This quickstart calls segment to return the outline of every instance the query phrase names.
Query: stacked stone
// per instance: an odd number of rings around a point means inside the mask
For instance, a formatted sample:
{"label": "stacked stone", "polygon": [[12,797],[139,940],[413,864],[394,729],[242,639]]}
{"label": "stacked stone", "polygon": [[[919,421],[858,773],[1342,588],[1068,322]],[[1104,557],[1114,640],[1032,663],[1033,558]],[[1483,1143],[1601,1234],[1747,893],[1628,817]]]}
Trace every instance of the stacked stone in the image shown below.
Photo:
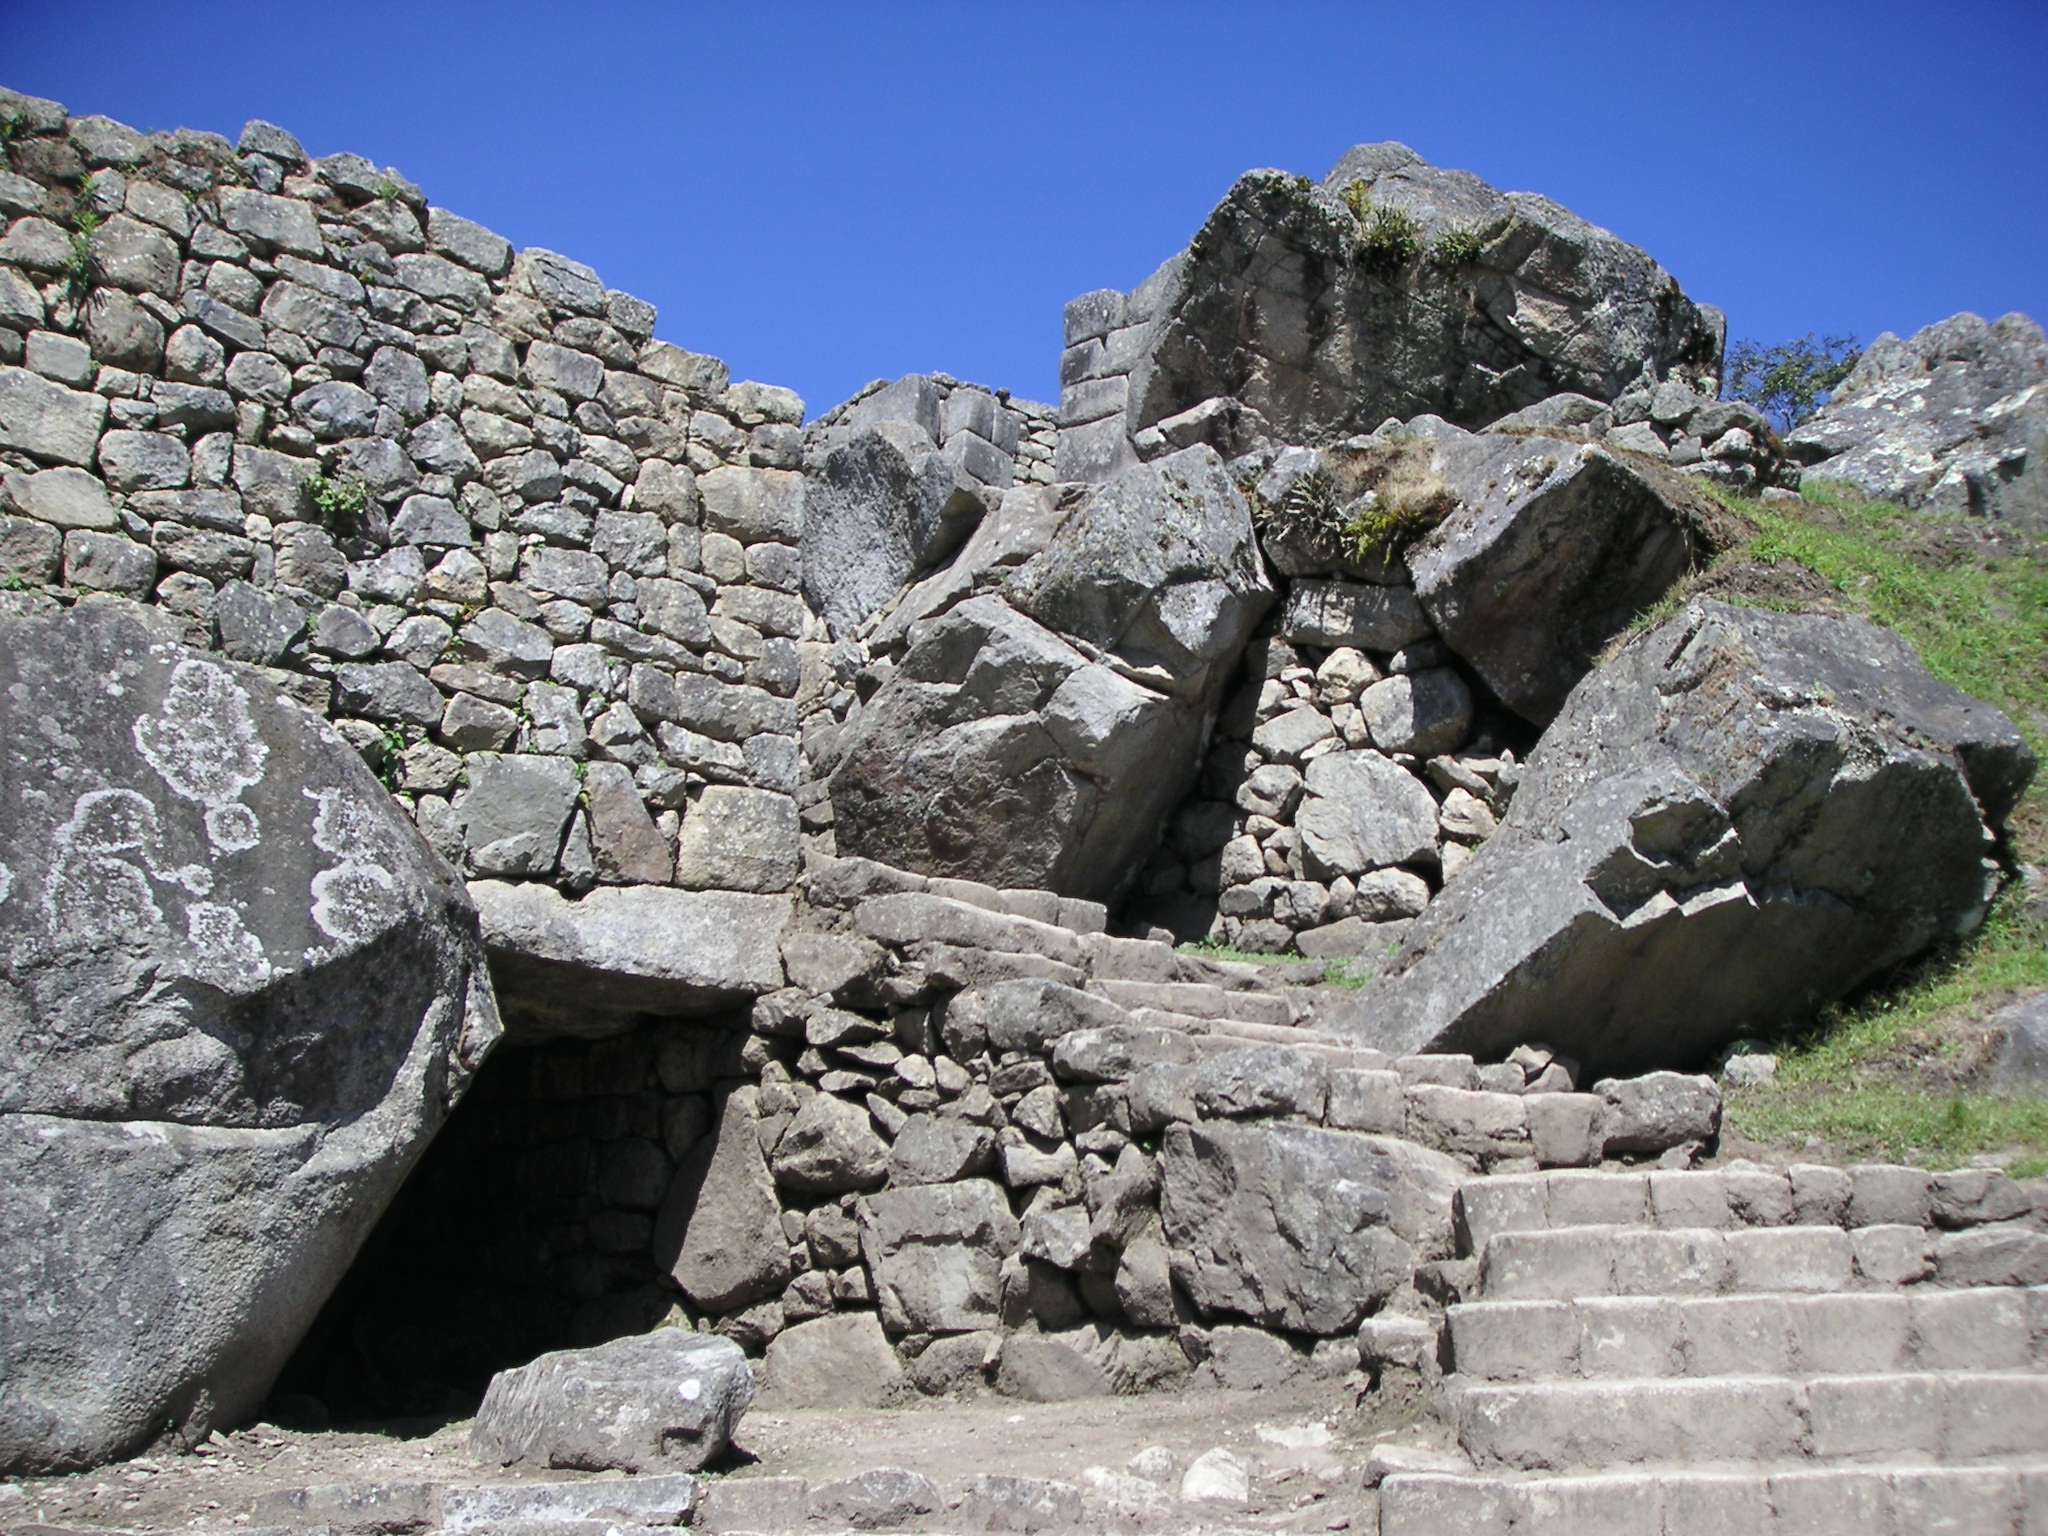
{"label": "stacked stone", "polygon": [[[1450,1193],[1475,1170],[1577,1166],[1701,1147],[1718,1133],[1720,1098],[1710,1080],[1666,1074],[1575,1091],[1572,1064],[1538,1049],[1486,1067],[1458,1055],[1391,1059],[1314,1031],[1307,997],[1264,981],[1256,970],[1106,933],[1102,906],[1035,891],[924,877],[853,857],[817,863],[781,952],[788,985],[755,1000],[741,1079],[675,1113],[718,1128],[694,1154],[669,1137],[682,1169],[651,1229],[655,1254],[701,1323],[766,1354],[771,1382],[802,1397],[798,1374],[870,1361],[869,1394],[903,1381],[937,1393],[987,1381],[1023,1397],[1135,1390],[1186,1377],[1225,1352],[1210,1377],[1235,1379],[1260,1328],[1305,1369],[1325,1339],[1321,1368],[1352,1369],[1359,1322],[1398,1293],[1412,1297],[1417,1267],[1450,1259]],[[1255,1215],[1280,1182],[1330,1207],[1300,1231],[1268,1230]]]}
{"label": "stacked stone", "polygon": [[1667,464],[1680,471],[1738,490],[1797,489],[1801,470],[1787,456],[1768,420],[1744,400],[1715,400],[1674,377],[1660,382],[1646,373],[1609,406],[1577,394],[1560,394],[1494,422],[1489,431],[1539,431],[1552,435],[1607,443]]}
{"label": "stacked stone", "polygon": [[[1170,260],[1129,295],[1116,290],[1098,290],[1069,301],[1064,310],[1064,348],[1060,363],[1061,396],[1057,416],[1056,478],[1061,481],[1103,482],[1138,460],[1127,419],[1132,370],[1145,361],[1157,319],[1172,297],[1185,263],[1184,254]],[[1183,447],[1206,437],[1196,433],[1171,446]]]}
{"label": "stacked stone", "polygon": [[[1254,641],[1245,658],[1246,677],[1219,720],[1197,795],[1184,806],[1145,872],[1136,917],[1252,953],[1298,952],[1311,958],[1384,955],[1496,825],[1518,781],[1515,755],[1476,727],[1473,690],[1406,588],[1331,580],[1295,580],[1271,634]],[[1188,932],[1207,918],[1206,933]]]}
{"label": "stacked stone", "polygon": [[1050,406],[1012,398],[1009,391],[959,381],[944,372],[873,381],[811,423],[804,433],[804,456],[811,461],[846,443],[860,427],[883,421],[910,423],[924,431],[934,447],[982,486],[999,493],[1014,483],[1050,483],[1056,426]]}
{"label": "stacked stone", "polygon": [[652,339],[656,311],[569,259],[509,242],[428,202],[405,178],[349,154],[310,161],[283,130],[253,122],[236,142],[190,130],[151,136],[10,93],[0,107],[17,124],[0,193],[10,224],[0,244],[0,579],[68,601],[99,591],[154,603],[179,617],[194,642],[264,668],[338,727],[406,799],[435,846],[467,873],[554,880],[573,890],[599,880],[785,890],[797,873],[797,696],[828,673],[798,586],[802,402],[790,391],[730,380],[722,363]]}

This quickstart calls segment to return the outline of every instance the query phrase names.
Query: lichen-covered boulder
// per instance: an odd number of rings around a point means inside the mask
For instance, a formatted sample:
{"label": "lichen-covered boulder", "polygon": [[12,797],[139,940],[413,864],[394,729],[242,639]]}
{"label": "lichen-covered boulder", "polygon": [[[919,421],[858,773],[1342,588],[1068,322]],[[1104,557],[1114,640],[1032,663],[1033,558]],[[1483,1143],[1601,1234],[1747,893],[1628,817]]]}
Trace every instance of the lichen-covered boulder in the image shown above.
{"label": "lichen-covered boulder", "polygon": [[0,1161],[0,1471],[84,1467],[139,1448],[170,1424],[192,1437],[252,1411],[499,1031],[474,909],[460,883],[334,730],[247,669],[184,648],[142,610],[106,600],[59,611],[28,602],[0,620]]}
{"label": "lichen-covered boulder", "polygon": [[1979,922],[1998,883],[1993,836],[2034,772],[2033,752],[2002,713],[1933,678],[1901,637],[1862,620],[1745,609],[1703,600],[1628,644],[1577,687],[1531,757],[1510,810],[1495,833],[1409,930],[1395,959],[1330,1025],[1398,1053],[1429,1050],[1497,1057],[1518,1043],[1543,1041],[1604,1076],[1691,1065],[1727,1038],[1802,1020],[1867,977]]}
{"label": "lichen-covered boulder", "polygon": [[1430,166],[1403,144],[1382,143],[1351,149],[1320,184],[1271,169],[1242,175],[1185,250],[1131,294],[1091,294],[1069,306],[1060,473],[1099,480],[1138,454],[1205,440],[1233,454],[1256,442],[1328,444],[1425,411],[1471,429],[1564,391],[1610,401],[1646,374],[1717,393],[1725,322],[1716,311],[1694,304],[1652,257],[1536,194],[1499,192],[1468,172]]}
{"label": "lichen-covered boulder", "polygon": [[2048,339],[2037,322],[2016,312],[1989,324],[1966,311],[1924,328],[1903,340],[1888,331],[1871,344],[1819,413],[1788,436],[1785,445],[1815,479],[1846,480],[1871,497],[2048,529]]}

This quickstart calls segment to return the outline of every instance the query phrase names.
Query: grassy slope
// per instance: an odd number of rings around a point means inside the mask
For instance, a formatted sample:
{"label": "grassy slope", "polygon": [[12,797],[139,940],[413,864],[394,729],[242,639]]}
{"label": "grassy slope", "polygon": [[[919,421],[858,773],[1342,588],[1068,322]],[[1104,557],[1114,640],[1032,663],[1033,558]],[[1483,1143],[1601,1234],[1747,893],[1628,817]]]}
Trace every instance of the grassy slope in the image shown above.
{"label": "grassy slope", "polygon": [[[1813,1139],[1839,1155],[1875,1155],[1948,1165],[1977,1153],[2007,1153],[2022,1174],[2048,1169],[2048,1097],[1975,1091],[1968,1084],[1974,1054],[1985,1042],[1977,1021],[2018,989],[2048,986],[2048,932],[2025,916],[2018,887],[2009,888],[1978,935],[1939,951],[1824,1014],[1808,1037],[1783,1045],[1777,1080],[1769,1086],[1730,1092],[1727,1117],[1739,1135],[1795,1149]],[[1833,604],[1884,623],[1911,639],[1935,675],[2006,710],[2048,765],[2048,545],[1977,524],[1933,519],[1821,486],[1793,505],[1725,498],[1756,532],[1693,586],[1744,600],[1770,602],[1771,577],[1812,572]],[[2009,822],[2008,843],[2017,862],[2048,866],[2048,771],[2043,771]]]}

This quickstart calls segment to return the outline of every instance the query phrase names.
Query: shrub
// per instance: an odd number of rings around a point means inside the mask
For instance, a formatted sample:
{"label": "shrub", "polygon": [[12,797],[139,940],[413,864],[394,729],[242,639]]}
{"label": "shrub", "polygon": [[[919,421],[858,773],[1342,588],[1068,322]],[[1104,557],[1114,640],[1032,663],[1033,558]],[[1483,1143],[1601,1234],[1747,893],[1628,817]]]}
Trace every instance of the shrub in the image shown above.
{"label": "shrub", "polygon": [[1747,401],[1767,417],[1780,432],[1791,430],[1813,416],[1852,369],[1861,353],[1855,336],[1817,336],[1811,333],[1802,338],[1768,348],[1748,340],[1738,341],[1727,353],[1724,370],[1723,398]]}
{"label": "shrub", "polygon": [[1405,265],[1414,258],[1420,247],[1420,230],[1414,220],[1402,210],[1386,207],[1373,207],[1364,224],[1362,243],[1368,265],[1384,270],[1395,269]]}

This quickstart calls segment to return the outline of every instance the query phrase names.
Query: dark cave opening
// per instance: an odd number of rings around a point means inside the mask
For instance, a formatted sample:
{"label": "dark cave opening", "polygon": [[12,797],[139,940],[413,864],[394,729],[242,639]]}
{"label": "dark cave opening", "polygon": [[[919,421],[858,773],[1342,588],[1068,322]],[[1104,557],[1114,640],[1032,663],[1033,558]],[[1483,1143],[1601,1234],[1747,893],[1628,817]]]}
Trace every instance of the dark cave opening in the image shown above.
{"label": "dark cave opening", "polygon": [[520,1038],[517,1027],[489,1058],[372,1232],[281,1374],[271,1396],[271,1417],[307,1424],[458,1417],[474,1412],[493,1374],[552,1350],[587,1346],[652,1327],[681,1299],[653,1251],[656,1218],[680,1160],[712,1126],[717,1092],[742,1075],[740,1020],[646,1020],[604,1039]]}

